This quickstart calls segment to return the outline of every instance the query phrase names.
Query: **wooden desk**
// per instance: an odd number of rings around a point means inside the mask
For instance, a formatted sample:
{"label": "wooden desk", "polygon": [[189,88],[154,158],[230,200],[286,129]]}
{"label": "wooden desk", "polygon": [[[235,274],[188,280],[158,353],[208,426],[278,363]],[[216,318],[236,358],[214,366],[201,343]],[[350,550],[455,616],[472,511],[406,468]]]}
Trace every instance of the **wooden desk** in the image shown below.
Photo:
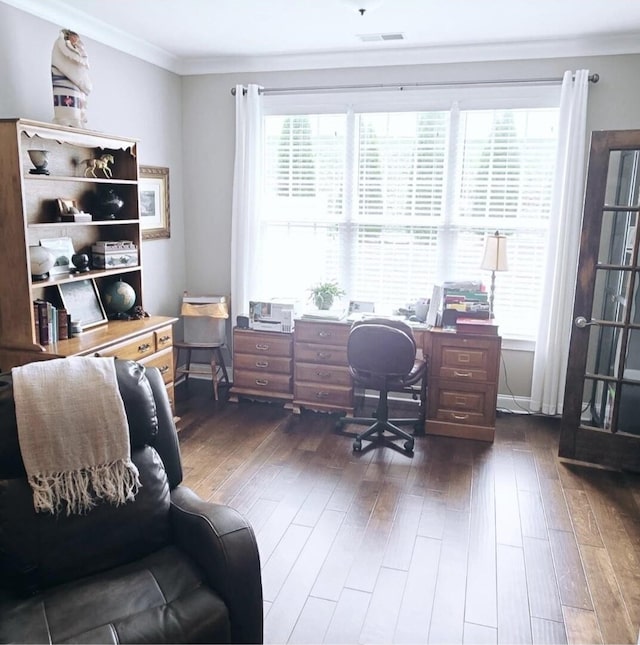
{"label": "wooden desk", "polygon": [[[230,401],[237,402],[239,396],[285,401],[297,415],[303,409],[354,414],[354,387],[349,373],[346,349],[351,323],[346,321],[305,320],[296,320],[293,334],[234,329],[233,355],[234,381]],[[413,330],[417,345],[429,361],[426,433],[491,441],[494,437],[501,337],[492,335],[472,335],[414,326]]]}

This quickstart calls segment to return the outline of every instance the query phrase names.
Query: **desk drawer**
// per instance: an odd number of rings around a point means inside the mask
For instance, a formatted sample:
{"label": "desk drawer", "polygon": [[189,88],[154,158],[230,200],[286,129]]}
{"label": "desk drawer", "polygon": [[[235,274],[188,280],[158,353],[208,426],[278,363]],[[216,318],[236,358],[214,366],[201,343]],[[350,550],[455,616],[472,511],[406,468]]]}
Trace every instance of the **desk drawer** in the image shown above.
{"label": "desk drawer", "polygon": [[292,339],[290,334],[263,333],[251,331],[240,331],[236,329],[234,332],[234,353],[274,356],[292,357]]}
{"label": "desk drawer", "polygon": [[348,368],[343,366],[329,366],[307,363],[296,362],[295,373],[295,378],[296,382],[307,382],[321,384],[339,385],[351,387],[351,376]]}
{"label": "desk drawer", "polygon": [[114,357],[125,360],[140,360],[154,354],[156,350],[155,343],[155,332],[149,332],[126,342],[113,345],[97,352],[96,355],[103,357]]}
{"label": "desk drawer", "polygon": [[300,382],[296,381],[294,389],[294,399],[297,405],[303,406],[306,404],[313,408],[313,405],[330,406],[340,409],[349,409],[353,408],[353,390],[350,386],[346,387],[340,386]]}
{"label": "desk drawer", "polygon": [[140,363],[148,367],[155,367],[159,369],[165,384],[171,383],[173,380],[173,349],[170,347],[140,361]]}
{"label": "desk drawer", "polygon": [[303,321],[297,320],[295,326],[294,332],[296,341],[301,342],[318,343],[324,345],[339,345],[346,346],[347,341],[351,326],[344,323],[325,323],[313,321]]}
{"label": "desk drawer", "polygon": [[247,371],[256,371],[254,370],[290,375],[292,367],[292,359],[290,358],[266,355],[254,355],[234,353],[234,369],[239,369]]}
{"label": "desk drawer", "polygon": [[306,343],[296,342],[295,349],[295,358],[297,362],[344,366],[348,366],[346,350],[346,346],[337,346],[321,345],[310,343]]}
{"label": "desk drawer", "polygon": [[264,373],[246,370],[234,370],[234,388],[243,389],[247,389],[255,391],[264,391],[267,397],[270,392],[279,393],[290,394],[292,380],[290,374],[280,374]]}

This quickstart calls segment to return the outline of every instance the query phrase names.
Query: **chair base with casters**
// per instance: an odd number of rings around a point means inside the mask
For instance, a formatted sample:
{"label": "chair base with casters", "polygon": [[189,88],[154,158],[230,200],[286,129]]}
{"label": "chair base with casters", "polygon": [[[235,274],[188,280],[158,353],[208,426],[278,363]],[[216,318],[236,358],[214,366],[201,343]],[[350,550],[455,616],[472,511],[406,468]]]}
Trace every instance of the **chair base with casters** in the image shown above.
{"label": "chair base with casters", "polygon": [[[203,375],[202,370],[191,370],[191,359],[193,350],[202,350],[210,352],[210,362],[213,391],[214,400],[219,401],[219,387],[229,387],[230,383],[222,352],[222,345],[218,343],[214,344],[208,343],[191,343],[182,341],[174,342],[174,381],[176,381],[180,375],[185,375],[185,383],[188,383],[189,374],[196,374]],[[179,357],[182,350],[186,351],[186,367],[180,367]]]}
{"label": "chair base with casters", "polygon": [[[403,425],[413,425],[415,434],[423,434],[426,415],[426,361],[416,356],[416,346],[410,327],[401,322],[382,319],[371,319],[354,324],[350,333],[347,348],[350,372],[355,385],[379,391],[377,408],[373,417],[343,417],[336,422],[338,430],[348,424],[371,424],[365,431],[356,435],[353,444],[353,451],[362,451],[362,441],[367,440],[375,444],[382,444],[398,449],[398,445],[391,440],[404,439],[404,453],[413,454],[415,438],[398,426]],[[388,392],[410,392],[416,399],[419,391],[420,413],[418,417],[405,419],[389,418],[388,411]]]}

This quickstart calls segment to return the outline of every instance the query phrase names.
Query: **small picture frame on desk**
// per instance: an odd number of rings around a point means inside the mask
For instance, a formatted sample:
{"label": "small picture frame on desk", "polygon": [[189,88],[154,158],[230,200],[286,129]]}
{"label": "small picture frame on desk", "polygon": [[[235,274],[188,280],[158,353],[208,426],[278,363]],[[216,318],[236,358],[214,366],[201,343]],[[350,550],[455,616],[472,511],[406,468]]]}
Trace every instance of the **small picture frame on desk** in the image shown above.
{"label": "small picture frame on desk", "polygon": [[108,322],[95,281],[89,278],[60,284],[58,286],[62,303],[69,314],[70,318],[73,323],[79,323],[82,329],[86,329],[95,326]]}

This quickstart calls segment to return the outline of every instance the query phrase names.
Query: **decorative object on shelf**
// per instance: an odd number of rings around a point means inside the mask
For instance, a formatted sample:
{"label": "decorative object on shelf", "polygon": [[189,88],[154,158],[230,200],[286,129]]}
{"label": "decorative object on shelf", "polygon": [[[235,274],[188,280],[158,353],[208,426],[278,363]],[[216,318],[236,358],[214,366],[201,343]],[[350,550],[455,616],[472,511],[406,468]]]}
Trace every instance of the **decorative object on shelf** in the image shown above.
{"label": "decorative object on shelf", "polygon": [[104,154],[97,158],[85,159],[83,162],[86,166],[84,173],[84,177],[91,176],[97,179],[96,170],[101,170],[106,178],[112,178],[112,173],[109,164],[114,164],[114,157],[110,154]]}
{"label": "decorative object on shelf", "polygon": [[99,186],[96,191],[95,200],[95,208],[96,218],[100,220],[112,220],[116,219],[118,214],[124,205],[124,202],[112,188],[103,186]]}
{"label": "decorative object on shelf", "polygon": [[51,68],[54,114],[53,122],[62,125],[74,127],[85,127],[87,122],[87,95],[92,91],[92,85],[89,75],[89,67],[88,58],[82,41],[76,32],[66,29],[62,29],[53,47],[51,59]]}
{"label": "decorative object on shelf", "polygon": [[79,324],[84,329],[108,322],[106,314],[101,302],[96,284],[93,279],[88,278],[76,281],[62,283],[58,285],[61,300],[64,307],[69,314],[72,321]]}
{"label": "decorative object on shelf", "polygon": [[90,259],[88,254],[84,253],[77,253],[72,256],[72,262],[75,267],[74,272],[77,273],[81,273],[90,271]]}
{"label": "decorative object on shelf", "polygon": [[310,289],[310,299],[318,309],[325,311],[331,309],[335,298],[338,298],[345,294],[345,291],[340,288],[335,280],[334,281],[319,283]]}
{"label": "decorative object on shelf", "polygon": [[136,266],[139,262],[138,250],[136,244],[130,240],[121,240],[117,241],[97,241],[91,248],[94,269],[111,269],[123,267]]}
{"label": "decorative object on shelf", "polygon": [[132,286],[125,282],[121,281],[116,281],[107,286],[104,290],[103,294],[105,303],[107,310],[117,318],[128,318],[127,312],[134,307],[136,300],[136,293]]}
{"label": "decorative object on shelf", "polygon": [[140,198],[140,221],[143,239],[149,239],[170,238],[170,212],[169,189],[169,169],[164,167],[140,166],[139,194]]}
{"label": "decorative object on shelf", "polygon": [[495,272],[499,271],[508,271],[507,252],[507,239],[505,235],[501,235],[497,229],[494,234],[486,238],[483,260],[480,266],[481,270],[491,271],[490,304],[490,318],[494,319]]}
{"label": "decorative object on shelf", "polygon": [[40,245],[46,248],[54,254],[55,262],[51,270],[51,275],[56,275],[67,274],[75,268],[72,259],[75,253],[71,237],[59,237],[57,238],[45,238],[40,240]]}
{"label": "decorative object on shelf", "polygon": [[40,149],[30,149],[27,151],[31,161],[35,168],[29,170],[30,174],[41,175],[50,175],[49,170],[47,170],[49,150]]}
{"label": "decorative object on shelf", "polygon": [[44,246],[37,245],[29,246],[30,265],[30,269],[33,280],[44,280],[49,278],[50,272],[56,261],[56,256]]}

